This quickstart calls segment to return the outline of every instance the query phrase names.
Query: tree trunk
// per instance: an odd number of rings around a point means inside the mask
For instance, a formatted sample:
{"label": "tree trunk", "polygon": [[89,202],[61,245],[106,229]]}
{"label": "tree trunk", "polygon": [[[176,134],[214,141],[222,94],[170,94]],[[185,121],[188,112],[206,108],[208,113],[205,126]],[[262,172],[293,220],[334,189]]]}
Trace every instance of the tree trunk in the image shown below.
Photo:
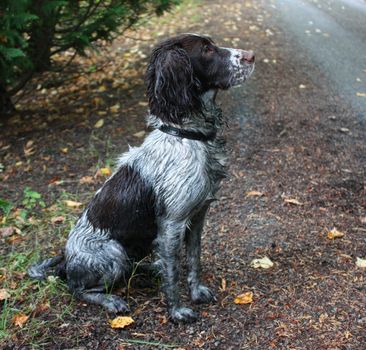
{"label": "tree trunk", "polygon": [[0,83],[0,119],[3,119],[8,117],[15,112],[15,108],[13,104],[9,95],[8,95],[6,90],[4,86]]}

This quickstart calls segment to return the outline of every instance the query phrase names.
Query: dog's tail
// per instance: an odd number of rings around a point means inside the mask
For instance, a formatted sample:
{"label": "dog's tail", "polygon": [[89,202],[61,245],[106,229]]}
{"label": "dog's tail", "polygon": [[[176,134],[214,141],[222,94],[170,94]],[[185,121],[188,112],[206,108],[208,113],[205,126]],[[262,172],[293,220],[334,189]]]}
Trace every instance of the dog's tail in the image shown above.
{"label": "dog's tail", "polygon": [[34,264],[28,268],[27,272],[30,277],[34,279],[41,280],[45,280],[49,274],[46,272],[52,268],[52,274],[64,279],[66,278],[66,266],[65,261],[63,253],[62,255],[57,256],[43,260]]}

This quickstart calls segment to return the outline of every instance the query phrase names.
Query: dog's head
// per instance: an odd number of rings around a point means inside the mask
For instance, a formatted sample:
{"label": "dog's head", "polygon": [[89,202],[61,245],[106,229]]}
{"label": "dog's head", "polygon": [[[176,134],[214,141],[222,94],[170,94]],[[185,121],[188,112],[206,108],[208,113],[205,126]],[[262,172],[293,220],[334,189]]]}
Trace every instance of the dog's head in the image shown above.
{"label": "dog's head", "polygon": [[164,121],[180,124],[183,118],[202,110],[202,102],[200,96],[205,92],[212,89],[227,89],[233,86],[241,84],[250,76],[254,69],[254,52],[237,49],[219,47],[208,37],[191,34],[184,34],[162,42],[153,50],[147,72],[148,95],[151,114],[155,115]]}

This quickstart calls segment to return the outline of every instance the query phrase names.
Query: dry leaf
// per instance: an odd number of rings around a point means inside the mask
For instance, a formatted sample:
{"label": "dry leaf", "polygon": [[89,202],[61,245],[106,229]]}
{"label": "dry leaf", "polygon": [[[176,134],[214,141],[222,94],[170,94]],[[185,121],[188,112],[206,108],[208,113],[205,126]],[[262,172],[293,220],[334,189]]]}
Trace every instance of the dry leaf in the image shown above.
{"label": "dry leaf", "polygon": [[59,216],[51,218],[51,222],[54,224],[58,224],[63,222],[65,219],[65,217],[63,216]]}
{"label": "dry leaf", "polygon": [[283,200],[287,203],[295,205],[299,205],[300,206],[304,204],[300,202],[296,199],[286,198]]}
{"label": "dry leaf", "polygon": [[358,92],[355,94],[359,97],[366,97],[366,93],[360,92]]}
{"label": "dry leaf", "polygon": [[299,87],[301,89],[305,89],[306,87],[306,85],[302,84],[300,84]]}
{"label": "dry leaf", "polygon": [[117,113],[119,111],[120,107],[120,106],[121,105],[118,104],[114,105],[110,107],[110,111],[113,113]]}
{"label": "dry leaf", "polygon": [[149,103],[145,102],[142,101],[138,103],[138,105],[146,107],[144,106],[148,106],[148,104]]}
{"label": "dry leaf", "polygon": [[328,239],[331,239],[340,238],[344,237],[344,233],[340,231],[339,231],[335,228],[331,229],[333,230],[328,231],[327,235]]}
{"label": "dry leaf", "polygon": [[362,268],[366,268],[366,259],[364,259],[357,257],[356,260],[356,266]]}
{"label": "dry leaf", "polygon": [[134,321],[131,317],[125,316],[119,316],[112,320],[109,320],[109,325],[110,323],[111,328],[118,328],[116,329],[124,328],[128,326],[133,323],[134,323]]}
{"label": "dry leaf", "polygon": [[11,226],[10,227],[6,227],[0,228],[0,236],[5,237],[3,238],[8,237],[15,233],[15,227]]}
{"label": "dry leaf", "polygon": [[60,151],[65,154],[69,153],[68,152],[68,147],[64,147],[66,148],[60,148]]}
{"label": "dry leaf", "polygon": [[274,264],[273,263],[268,257],[263,257],[265,258],[258,259],[254,259],[250,264],[251,267],[256,268],[260,268],[267,269],[273,267]]}
{"label": "dry leaf", "polygon": [[18,314],[17,314],[13,317],[13,321],[14,325],[20,327],[21,329],[23,325],[28,319],[30,317],[24,314],[20,313]]}
{"label": "dry leaf", "polygon": [[8,299],[10,296],[9,292],[5,289],[0,289],[0,301]]}
{"label": "dry leaf", "polygon": [[45,303],[38,304],[32,313],[33,318],[34,317],[39,315],[43,313],[49,309],[50,309],[50,304],[48,301]]}
{"label": "dry leaf", "polygon": [[94,125],[94,128],[101,128],[104,124],[104,119],[102,119],[98,120]]}
{"label": "dry leaf", "polygon": [[82,206],[83,204],[83,203],[70,200],[65,200],[63,201],[66,205],[67,206],[71,208],[78,208]]}
{"label": "dry leaf", "polygon": [[226,289],[227,283],[224,277],[223,279],[222,277],[221,282],[221,289],[220,287],[221,291],[225,291]]}
{"label": "dry leaf", "polygon": [[100,168],[100,173],[105,176],[110,176],[111,174],[111,169],[108,167],[104,167],[106,168]]}
{"label": "dry leaf", "polygon": [[138,132],[132,135],[135,137],[139,138],[143,138],[145,134],[145,131],[143,130],[139,132]]}
{"label": "dry leaf", "polygon": [[251,292],[246,292],[237,296],[234,300],[234,303],[237,304],[249,304],[253,302],[253,292],[249,291]]}
{"label": "dry leaf", "polygon": [[91,176],[83,176],[79,181],[80,184],[89,184],[94,183],[94,178]]}
{"label": "dry leaf", "polygon": [[257,196],[260,197],[265,195],[261,192],[257,191],[250,191],[246,193],[246,196],[249,197],[253,197]]}

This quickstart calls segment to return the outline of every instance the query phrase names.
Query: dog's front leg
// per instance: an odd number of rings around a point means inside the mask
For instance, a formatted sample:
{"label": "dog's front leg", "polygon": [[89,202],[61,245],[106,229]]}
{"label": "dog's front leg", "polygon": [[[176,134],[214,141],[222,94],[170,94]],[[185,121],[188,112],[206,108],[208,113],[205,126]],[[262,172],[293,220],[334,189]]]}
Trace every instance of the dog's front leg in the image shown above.
{"label": "dog's front leg", "polygon": [[188,322],[193,322],[198,316],[190,309],[182,306],[181,307],[178,282],[179,284],[181,265],[181,253],[186,227],[186,222],[176,222],[166,220],[160,225],[158,253],[159,252],[161,272],[163,287],[167,302],[170,316],[173,321]]}
{"label": "dog's front leg", "polygon": [[201,253],[201,234],[203,229],[206,212],[207,212],[209,205],[207,205],[196,214],[191,221],[191,224],[187,230],[185,238],[186,242],[188,273],[188,284],[190,291],[191,300],[196,303],[209,303],[214,299],[214,295],[211,290],[202,284],[200,279],[201,267],[200,259]]}

